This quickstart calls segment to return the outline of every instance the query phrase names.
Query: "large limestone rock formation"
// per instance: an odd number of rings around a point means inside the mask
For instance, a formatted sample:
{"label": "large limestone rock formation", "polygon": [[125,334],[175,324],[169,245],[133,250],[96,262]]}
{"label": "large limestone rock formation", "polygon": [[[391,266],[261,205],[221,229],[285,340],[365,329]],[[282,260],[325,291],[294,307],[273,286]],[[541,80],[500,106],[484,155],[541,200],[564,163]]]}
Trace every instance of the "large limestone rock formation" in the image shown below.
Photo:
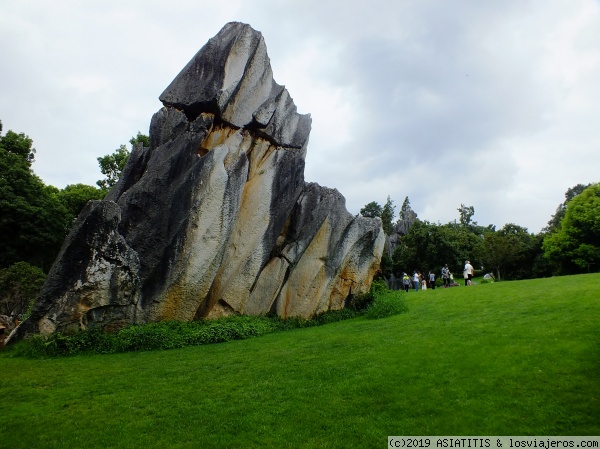
{"label": "large limestone rock formation", "polygon": [[95,325],[110,327],[163,320],[190,320],[236,313],[310,317],[327,310],[342,308],[350,295],[367,291],[379,265],[385,238],[379,220],[352,216],[345,208],[345,200],[339,191],[304,182],[304,163],[311,123],[310,115],[299,115],[287,89],[274,81],[263,36],[246,24],[229,23],[195,55],[160,97],[164,106],[151,118],[149,148],[135,147],[121,178],[104,201],[89,202],[67,238],[24,332],[67,332]]}

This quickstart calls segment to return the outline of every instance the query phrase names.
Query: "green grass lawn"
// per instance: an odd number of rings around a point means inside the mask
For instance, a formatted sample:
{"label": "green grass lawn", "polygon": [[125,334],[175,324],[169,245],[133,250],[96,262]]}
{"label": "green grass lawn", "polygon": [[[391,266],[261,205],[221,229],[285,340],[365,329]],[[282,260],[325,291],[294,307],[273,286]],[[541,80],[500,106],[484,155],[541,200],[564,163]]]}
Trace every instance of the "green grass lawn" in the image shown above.
{"label": "green grass lawn", "polygon": [[393,294],[406,296],[409,312],[380,320],[354,319],[321,326],[276,333],[248,340],[173,350],[42,359],[12,358],[10,352],[0,353],[0,448],[247,448],[251,447],[298,448],[386,447],[387,435],[600,435],[600,274],[489,284]]}

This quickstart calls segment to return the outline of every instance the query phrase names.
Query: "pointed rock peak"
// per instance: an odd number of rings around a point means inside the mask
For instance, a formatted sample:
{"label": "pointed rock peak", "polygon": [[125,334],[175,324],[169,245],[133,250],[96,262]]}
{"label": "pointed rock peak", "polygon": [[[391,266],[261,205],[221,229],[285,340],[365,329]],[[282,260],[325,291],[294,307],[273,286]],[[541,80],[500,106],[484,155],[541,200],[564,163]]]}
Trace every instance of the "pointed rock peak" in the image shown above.
{"label": "pointed rock peak", "polygon": [[379,219],[355,218],[346,210],[344,197],[336,190],[304,183],[305,156],[311,117],[298,114],[288,90],[274,82],[263,36],[246,24],[229,23],[200,50],[160,97],[164,105],[151,119],[149,147],[134,150],[119,181],[106,199],[88,204],[72,228],[27,321],[19,329],[17,339],[33,333],[72,332],[91,327],[116,330],[124,326],[166,320],[189,320],[237,313],[246,314],[311,317],[329,310],[342,309],[354,295],[367,292],[380,263],[386,238]]}
{"label": "pointed rock peak", "polygon": [[218,34],[212,38],[196,54],[171,83],[159,98],[166,107],[172,107],[182,110],[191,122],[202,112],[213,113],[220,120],[237,128],[252,128],[277,145],[294,148],[306,148],[311,126],[310,115],[298,114],[295,104],[286,89],[274,81],[271,66],[263,36],[249,25],[237,22],[230,22],[224,26]]}

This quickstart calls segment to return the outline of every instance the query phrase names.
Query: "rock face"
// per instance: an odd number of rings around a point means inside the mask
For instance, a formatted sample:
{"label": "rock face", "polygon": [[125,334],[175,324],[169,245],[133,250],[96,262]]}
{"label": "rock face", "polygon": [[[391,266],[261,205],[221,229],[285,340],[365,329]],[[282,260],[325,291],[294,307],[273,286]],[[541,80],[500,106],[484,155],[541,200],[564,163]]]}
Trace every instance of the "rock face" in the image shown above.
{"label": "rock face", "polygon": [[311,123],[310,115],[299,115],[287,89],[274,82],[263,36],[246,24],[229,23],[195,55],[159,98],[165,106],[152,117],[149,148],[135,147],[121,178],[104,201],[89,202],[65,242],[24,331],[45,333],[73,331],[95,325],[107,327],[164,320],[190,320],[234,313],[308,317],[332,309],[342,308],[350,295],[367,291],[379,266],[385,239],[380,220],[353,217],[345,208],[345,200],[339,191],[304,182],[304,163]]}

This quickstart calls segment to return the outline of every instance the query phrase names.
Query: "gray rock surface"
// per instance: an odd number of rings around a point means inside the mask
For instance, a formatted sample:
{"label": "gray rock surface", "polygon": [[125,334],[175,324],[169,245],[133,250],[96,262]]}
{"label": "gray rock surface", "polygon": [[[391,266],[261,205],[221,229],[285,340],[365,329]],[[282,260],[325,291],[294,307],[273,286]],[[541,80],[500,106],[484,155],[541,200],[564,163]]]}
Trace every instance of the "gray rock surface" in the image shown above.
{"label": "gray rock surface", "polygon": [[327,310],[342,308],[349,295],[367,291],[380,262],[385,238],[379,219],[354,218],[345,208],[345,200],[339,191],[304,182],[304,163],[311,122],[310,116],[298,114],[288,90],[274,82],[263,36],[246,24],[229,23],[194,56],[160,97],[164,106],[151,118],[149,147],[135,146],[120,179],[104,201],[89,203],[78,219],[50,273],[42,295],[24,332],[69,332],[95,325],[110,327],[164,320],[190,320],[238,313],[309,317]]}

